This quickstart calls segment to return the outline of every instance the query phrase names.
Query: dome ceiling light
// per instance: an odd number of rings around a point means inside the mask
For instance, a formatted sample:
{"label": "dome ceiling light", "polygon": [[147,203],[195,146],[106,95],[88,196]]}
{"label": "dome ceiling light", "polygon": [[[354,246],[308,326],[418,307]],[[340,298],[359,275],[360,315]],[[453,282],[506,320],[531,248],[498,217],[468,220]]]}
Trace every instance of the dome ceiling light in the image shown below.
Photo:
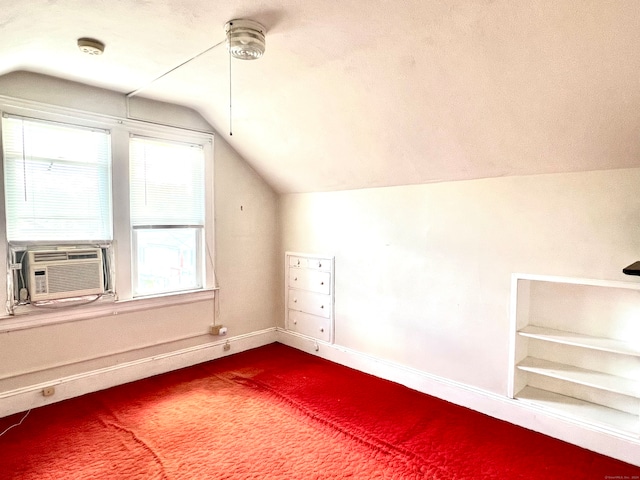
{"label": "dome ceiling light", "polygon": [[247,60],[254,60],[263,56],[266,47],[265,40],[265,28],[259,23],[255,21],[242,19],[235,19],[226,23],[225,28],[227,48],[231,56],[238,59]]}

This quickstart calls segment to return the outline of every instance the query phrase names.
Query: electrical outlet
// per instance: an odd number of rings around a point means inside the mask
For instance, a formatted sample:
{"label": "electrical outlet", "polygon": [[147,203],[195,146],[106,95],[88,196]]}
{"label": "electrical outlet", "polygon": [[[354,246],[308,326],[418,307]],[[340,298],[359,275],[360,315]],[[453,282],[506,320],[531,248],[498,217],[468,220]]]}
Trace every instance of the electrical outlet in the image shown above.
{"label": "electrical outlet", "polygon": [[231,346],[228,340],[224,345],[223,348],[224,351],[229,351],[231,348]]}
{"label": "electrical outlet", "polygon": [[52,386],[48,387],[45,387],[42,391],[42,395],[46,397],[48,397],[54,395],[55,391],[55,388]]}
{"label": "electrical outlet", "polygon": [[211,324],[209,333],[212,335],[219,335],[221,336],[226,335],[227,331],[227,327],[225,327],[221,325],[212,325]]}

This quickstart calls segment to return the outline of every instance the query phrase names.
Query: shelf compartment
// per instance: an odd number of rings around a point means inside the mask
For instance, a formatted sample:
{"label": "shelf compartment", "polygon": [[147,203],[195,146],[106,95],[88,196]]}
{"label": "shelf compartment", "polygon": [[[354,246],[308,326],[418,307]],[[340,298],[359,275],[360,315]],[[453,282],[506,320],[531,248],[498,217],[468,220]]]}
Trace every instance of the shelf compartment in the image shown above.
{"label": "shelf compartment", "polygon": [[601,428],[618,432],[628,436],[640,438],[640,421],[638,416],[600,405],[536,388],[527,386],[518,393],[515,398],[520,401],[542,408],[550,412],[585,423],[596,425]]}
{"label": "shelf compartment", "polygon": [[527,357],[517,365],[518,369],[549,377],[619,394],[640,398],[640,382],[626,378],[560,363],[550,361],[531,357]]}
{"label": "shelf compartment", "polygon": [[526,337],[557,343],[618,354],[629,355],[640,357],[640,347],[635,346],[627,342],[618,340],[592,336],[576,333],[529,325],[518,331],[519,335]]}

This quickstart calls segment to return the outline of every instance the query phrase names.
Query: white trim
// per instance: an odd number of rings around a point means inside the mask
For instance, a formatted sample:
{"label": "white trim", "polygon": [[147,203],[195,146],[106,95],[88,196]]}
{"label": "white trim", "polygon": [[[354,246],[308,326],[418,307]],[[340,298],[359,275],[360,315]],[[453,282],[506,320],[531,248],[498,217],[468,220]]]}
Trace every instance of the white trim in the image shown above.
{"label": "white trim", "polygon": [[[335,262],[335,255],[331,254],[325,254],[307,253],[288,251],[286,252],[285,253],[285,257],[290,256],[296,256],[313,258],[326,259],[330,259]],[[288,263],[286,266],[288,267]]]}
{"label": "white trim", "polygon": [[516,347],[515,342],[517,331],[517,302],[518,296],[517,292],[518,288],[518,280],[522,278],[521,276],[514,274],[511,278],[510,303],[509,308],[509,317],[510,321],[509,328],[509,337],[510,341],[508,357],[509,356],[507,387],[507,394],[509,398],[514,398],[515,394],[515,365],[516,361],[515,357],[516,353]]}
{"label": "white trim", "polygon": [[286,345],[369,374],[404,385],[418,391],[543,434],[553,437],[640,467],[640,440],[601,427],[565,417],[543,408],[491,392],[382,359],[338,345],[320,341],[278,328],[277,341]]}
{"label": "white trim", "polygon": [[[15,115],[42,114],[83,120],[104,125],[108,127],[121,126],[140,128],[144,131],[161,133],[165,134],[170,133],[178,134],[180,138],[190,137],[195,138],[213,138],[216,133],[212,130],[202,130],[175,125],[143,120],[131,117],[111,115],[52,104],[4,95],[0,95],[0,103],[2,111],[6,111],[7,106],[10,110],[7,112]],[[20,110],[22,114],[15,114],[11,110]],[[190,108],[179,105],[174,105],[183,108]]]}
{"label": "white trim", "polygon": [[627,282],[623,281],[607,280],[585,278],[556,276],[535,274],[513,273],[512,276],[512,282],[519,280],[528,280],[545,282],[562,283],[591,286],[602,287],[623,288],[635,290],[640,290],[640,283]]}
{"label": "white trim", "polygon": [[[276,328],[267,329],[233,337],[220,339],[201,345],[141,359],[58,379],[57,380],[0,393],[0,417],[5,416],[93,392],[201,363],[273,343],[276,341]],[[42,390],[46,387],[55,387],[55,394],[49,397],[43,397]],[[227,342],[232,347],[226,352],[224,346]]]}
{"label": "white trim", "polygon": [[91,306],[80,306],[60,309],[55,311],[33,312],[8,316],[0,316],[0,333],[40,327],[46,325],[73,322],[92,318],[116,315],[190,303],[213,300],[217,289],[204,289],[199,291],[185,292],[158,296],[142,297],[131,299],[115,301],[108,298]]}

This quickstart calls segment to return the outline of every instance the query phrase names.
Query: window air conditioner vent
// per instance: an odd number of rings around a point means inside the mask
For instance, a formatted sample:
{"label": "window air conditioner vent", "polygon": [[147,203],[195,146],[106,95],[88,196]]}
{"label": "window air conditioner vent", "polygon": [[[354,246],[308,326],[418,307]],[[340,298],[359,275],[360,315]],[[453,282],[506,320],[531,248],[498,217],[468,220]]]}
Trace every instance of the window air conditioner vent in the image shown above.
{"label": "window air conditioner vent", "polygon": [[67,252],[67,256],[69,260],[97,259],[100,258],[100,250],[93,250],[89,251],[77,251]]}
{"label": "window air conditioner vent", "polygon": [[28,251],[29,269],[29,293],[32,301],[50,300],[98,294],[104,293],[104,284],[102,254],[102,250],[98,248],[88,249],[54,250],[48,251]]}
{"label": "window air conditioner vent", "polygon": [[67,251],[37,251],[35,252],[30,252],[30,261],[34,263],[37,262],[62,261],[67,260]]}

